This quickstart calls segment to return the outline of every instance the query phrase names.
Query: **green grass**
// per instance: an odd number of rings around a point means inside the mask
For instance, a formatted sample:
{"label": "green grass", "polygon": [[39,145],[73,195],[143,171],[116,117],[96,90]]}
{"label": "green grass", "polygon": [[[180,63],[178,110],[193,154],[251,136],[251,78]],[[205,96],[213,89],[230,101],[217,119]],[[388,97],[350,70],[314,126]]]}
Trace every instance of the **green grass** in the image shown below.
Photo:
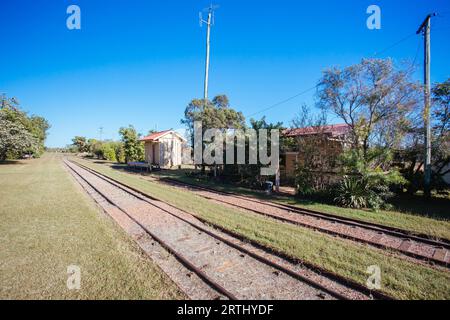
{"label": "green grass", "polygon": [[323,267],[328,270],[350,278],[364,285],[367,279],[366,268],[371,265],[379,265],[382,271],[382,291],[399,299],[450,299],[450,273],[415,264],[387,254],[381,250],[339,239],[308,229],[284,223],[256,214],[219,205],[187,191],[145,180],[133,175],[90,161],[76,160],[100,172],[138,189],[161,200],[198,215],[212,224],[217,225],[256,241],[266,246]]}
{"label": "green grass", "polygon": [[151,173],[162,178],[167,177],[183,182],[191,183],[209,187],[219,190],[233,192],[264,199],[280,203],[337,215],[340,216],[384,225],[403,229],[418,233],[425,234],[435,238],[439,238],[450,239],[450,199],[441,197],[436,197],[430,202],[425,201],[420,195],[416,196],[402,196],[394,199],[396,207],[402,209],[389,211],[383,210],[377,211],[352,209],[340,207],[308,200],[303,200],[295,197],[279,196],[275,196],[268,197],[266,194],[244,188],[240,188],[229,184],[222,184],[215,181],[200,180],[186,175],[184,171],[174,170],[166,170],[158,172]]}
{"label": "green grass", "polygon": [[[40,159],[0,164],[0,237],[1,242],[0,259],[0,299],[176,299],[185,297],[174,284],[112,220],[102,213],[63,168],[60,158],[53,154],[47,154]],[[67,277],[67,267],[73,264],[81,268],[81,290],[69,290],[66,285]]]}

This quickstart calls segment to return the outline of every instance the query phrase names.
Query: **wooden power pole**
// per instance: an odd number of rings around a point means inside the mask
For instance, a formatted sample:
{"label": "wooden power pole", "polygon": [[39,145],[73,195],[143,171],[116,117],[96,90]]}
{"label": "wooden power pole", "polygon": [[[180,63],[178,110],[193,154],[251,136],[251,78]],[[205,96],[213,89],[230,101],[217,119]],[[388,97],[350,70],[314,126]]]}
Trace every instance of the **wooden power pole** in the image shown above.
{"label": "wooden power pole", "polygon": [[431,195],[431,174],[432,170],[431,165],[431,125],[430,120],[431,98],[430,69],[431,48],[430,43],[430,31],[431,27],[430,22],[431,18],[437,15],[433,13],[427,16],[417,31],[417,34],[423,34],[424,38],[424,111],[425,133],[425,157],[424,180],[424,187],[425,195],[428,199]]}

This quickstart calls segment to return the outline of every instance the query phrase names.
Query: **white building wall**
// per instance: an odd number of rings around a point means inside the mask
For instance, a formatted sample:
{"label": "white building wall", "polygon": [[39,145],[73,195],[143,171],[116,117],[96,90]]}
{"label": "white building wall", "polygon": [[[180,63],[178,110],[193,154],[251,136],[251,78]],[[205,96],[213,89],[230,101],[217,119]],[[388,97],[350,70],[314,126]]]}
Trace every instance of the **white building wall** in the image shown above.
{"label": "white building wall", "polygon": [[184,141],[177,134],[169,133],[158,140],[158,142],[145,142],[145,158],[146,162],[159,164],[162,168],[169,168],[174,166],[178,166],[182,164],[182,146]]}

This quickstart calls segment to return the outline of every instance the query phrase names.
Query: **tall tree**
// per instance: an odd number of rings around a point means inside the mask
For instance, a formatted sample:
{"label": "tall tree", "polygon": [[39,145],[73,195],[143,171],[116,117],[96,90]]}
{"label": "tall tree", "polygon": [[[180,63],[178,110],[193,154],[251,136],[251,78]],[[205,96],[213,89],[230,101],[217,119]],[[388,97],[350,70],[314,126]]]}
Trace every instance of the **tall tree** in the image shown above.
{"label": "tall tree", "polygon": [[191,139],[193,139],[194,123],[196,121],[202,121],[203,131],[210,128],[225,129],[241,129],[245,128],[245,118],[242,113],[230,107],[229,100],[226,95],[219,95],[214,97],[212,101],[205,101],[202,99],[193,99],[188,105],[185,110],[185,115],[181,122],[183,124],[187,127]]}
{"label": "tall tree", "polygon": [[433,131],[432,150],[433,148],[432,160],[433,170],[435,174],[442,177],[450,172],[450,78],[445,81],[445,82],[435,85],[432,90],[433,104],[434,102],[433,119],[434,123],[433,127]]}
{"label": "tall tree", "polygon": [[363,59],[361,63],[342,69],[335,68],[325,71],[318,85],[318,105],[325,110],[333,113],[352,128],[352,137],[353,149],[366,166],[376,159],[384,159],[378,164],[386,164],[386,152],[399,145],[405,132],[401,130],[408,121],[409,114],[418,108],[419,86],[410,80],[411,72],[403,70],[396,70],[391,60],[375,59]]}
{"label": "tall tree", "polygon": [[[432,89],[432,108],[431,112],[432,134],[432,178],[433,186],[436,187],[442,177],[450,172],[450,106],[450,78],[444,82],[436,84]],[[405,138],[401,149],[398,153],[398,160],[404,164],[402,172],[409,182],[408,189],[409,194],[423,188],[423,184],[424,152],[425,148],[424,143],[424,134],[425,130],[422,110],[415,115],[407,129],[408,133]]]}
{"label": "tall tree", "polygon": [[[21,150],[26,153],[32,155],[36,157],[40,156],[44,151],[44,143],[47,136],[47,132],[50,127],[49,123],[45,118],[38,116],[34,115],[30,116],[19,108],[19,103],[17,99],[13,98],[10,99],[5,97],[2,97],[0,108],[0,112],[4,120],[7,120],[18,125],[23,128],[27,131],[33,136],[36,143],[31,147],[27,150]],[[9,155],[13,157],[15,155],[11,154]],[[16,155],[20,157],[20,154]]]}
{"label": "tall tree", "polygon": [[72,140],[73,145],[77,147],[79,153],[80,152],[89,152],[89,145],[87,141],[86,137],[80,136],[75,136]]}
{"label": "tall tree", "polygon": [[19,157],[31,151],[31,152],[38,148],[39,143],[37,139],[27,130],[27,128],[20,123],[10,120],[4,113],[0,112],[0,161],[6,160],[8,156],[14,158]]}
{"label": "tall tree", "polygon": [[[181,121],[182,124],[186,125],[191,141],[191,145],[194,146],[194,122],[198,121],[202,123],[203,134],[208,129],[217,129],[221,130],[225,133],[228,129],[245,129],[245,118],[243,114],[230,107],[229,98],[225,95],[219,95],[214,97],[212,101],[205,101],[202,99],[193,99],[188,105],[185,110],[185,117]],[[202,172],[206,167],[202,164]],[[203,150],[207,144],[203,143]]]}
{"label": "tall tree", "polygon": [[121,139],[123,143],[123,147],[125,156],[125,162],[136,161],[144,161],[144,148],[143,143],[139,140],[140,136],[132,125],[129,125],[129,127],[124,127],[120,128],[119,133],[121,135]]}

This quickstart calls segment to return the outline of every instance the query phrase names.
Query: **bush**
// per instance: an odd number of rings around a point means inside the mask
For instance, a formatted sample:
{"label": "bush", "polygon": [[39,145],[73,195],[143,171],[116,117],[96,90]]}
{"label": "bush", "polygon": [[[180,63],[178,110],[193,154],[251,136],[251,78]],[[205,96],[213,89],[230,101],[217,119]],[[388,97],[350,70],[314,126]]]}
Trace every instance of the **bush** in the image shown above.
{"label": "bush", "polygon": [[115,153],[116,161],[119,163],[125,163],[125,153],[123,145],[123,143],[119,142],[117,142],[115,146]]}
{"label": "bush", "polygon": [[375,210],[384,209],[388,209],[391,207],[386,201],[394,195],[391,189],[405,182],[401,175],[396,171],[386,173],[376,170],[371,172],[367,172],[361,175],[345,176],[341,182],[337,184],[336,191],[337,195],[334,200],[338,204],[345,207],[356,208],[371,208]]}
{"label": "bush", "polygon": [[308,196],[312,195],[315,191],[313,187],[313,178],[311,172],[307,170],[299,169],[298,169],[295,176],[295,182],[297,193],[300,196]]}
{"label": "bush", "polygon": [[372,190],[370,190],[368,180],[363,177],[360,178],[345,176],[343,180],[338,185],[336,190],[339,195],[334,199],[338,204],[345,207],[356,208],[365,208],[369,206],[369,202],[375,203],[374,198],[374,194]]}
{"label": "bush", "polygon": [[338,180],[342,179],[342,175],[331,172],[311,171],[303,167],[297,166],[295,173],[295,183],[297,196],[311,200],[330,204],[334,203],[335,191],[335,186]]}
{"label": "bush", "polygon": [[115,149],[113,143],[104,143],[101,148],[104,160],[105,159],[111,161],[117,161],[116,156]]}

